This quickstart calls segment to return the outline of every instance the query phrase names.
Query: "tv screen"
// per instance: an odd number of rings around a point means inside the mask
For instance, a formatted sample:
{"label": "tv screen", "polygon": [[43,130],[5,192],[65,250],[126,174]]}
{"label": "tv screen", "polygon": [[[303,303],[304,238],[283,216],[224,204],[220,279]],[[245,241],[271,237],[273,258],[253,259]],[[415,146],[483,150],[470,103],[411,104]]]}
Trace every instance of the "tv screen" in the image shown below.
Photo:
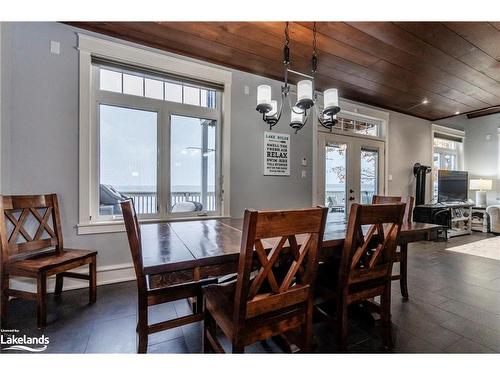
{"label": "tv screen", "polygon": [[463,171],[438,170],[438,202],[454,202],[467,201],[468,197],[468,172]]}

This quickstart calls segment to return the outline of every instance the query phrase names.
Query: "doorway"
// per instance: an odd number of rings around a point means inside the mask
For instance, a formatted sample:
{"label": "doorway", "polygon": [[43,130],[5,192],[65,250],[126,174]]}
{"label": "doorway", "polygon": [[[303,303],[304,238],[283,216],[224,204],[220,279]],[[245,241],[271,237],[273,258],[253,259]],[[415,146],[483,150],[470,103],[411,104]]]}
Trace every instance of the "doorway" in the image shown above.
{"label": "doorway", "polygon": [[318,202],[329,208],[328,222],[341,224],[346,222],[350,206],[354,202],[365,204],[371,203],[373,195],[384,192],[385,170],[385,150],[383,141],[358,137],[340,135],[333,133],[318,133]]}

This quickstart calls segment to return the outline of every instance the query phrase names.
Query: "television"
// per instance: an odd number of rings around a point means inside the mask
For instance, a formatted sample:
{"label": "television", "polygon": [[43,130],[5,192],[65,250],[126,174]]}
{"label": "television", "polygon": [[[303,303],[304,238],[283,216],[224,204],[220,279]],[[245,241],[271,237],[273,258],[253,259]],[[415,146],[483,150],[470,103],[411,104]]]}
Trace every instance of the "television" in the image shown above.
{"label": "television", "polygon": [[468,172],[462,171],[442,170],[438,170],[438,202],[463,202],[467,201],[468,197]]}

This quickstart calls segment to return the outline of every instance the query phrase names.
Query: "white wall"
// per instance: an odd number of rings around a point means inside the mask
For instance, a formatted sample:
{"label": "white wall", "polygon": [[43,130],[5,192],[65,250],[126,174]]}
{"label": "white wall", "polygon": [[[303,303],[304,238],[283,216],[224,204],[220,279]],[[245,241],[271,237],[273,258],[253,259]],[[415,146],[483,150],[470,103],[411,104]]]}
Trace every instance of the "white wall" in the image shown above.
{"label": "white wall", "polygon": [[[99,250],[99,282],[132,277],[131,260],[125,234],[120,233],[77,236],[75,227],[78,217],[78,59],[76,31],[87,32],[57,23],[7,23],[2,32],[2,150],[2,191],[7,194],[23,194],[57,192],[60,197],[65,246]],[[285,208],[310,206],[312,202],[312,157],[313,131],[309,123],[298,135],[291,135],[291,177],[266,177],[262,176],[263,132],[267,129],[255,109],[257,84],[266,83],[273,87],[273,95],[278,95],[280,82],[233,70],[231,136],[231,215],[240,218],[245,207],[259,208]],[[414,162],[431,163],[430,123],[426,121],[389,111],[388,173],[394,176],[387,189],[390,194],[412,194],[414,189],[411,171]],[[60,55],[49,54],[50,40],[60,41]],[[284,121],[273,129],[278,132],[292,133]],[[304,156],[308,162],[306,169],[301,167],[300,162]],[[302,168],[306,170],[306,178],[300,178]],[[245,86],[249,86],[249,95],[244,94]]]}
{"label": "white wall", "polygon": [[[388,156],[389,166],[389,173],[394,178],[388,182],[388,191],[389,195],[405,196],[406,195],[415,195],[415,178],[413,175],[413,166],[416,162],[430,166],[432,165],[432,152],[431,125],[429,121],[391,111],[390,115],[388,136],[389,148]],[[432,201],[431,188],[432,184],[430,174],[428,174],[426,188],[426,203]]]}

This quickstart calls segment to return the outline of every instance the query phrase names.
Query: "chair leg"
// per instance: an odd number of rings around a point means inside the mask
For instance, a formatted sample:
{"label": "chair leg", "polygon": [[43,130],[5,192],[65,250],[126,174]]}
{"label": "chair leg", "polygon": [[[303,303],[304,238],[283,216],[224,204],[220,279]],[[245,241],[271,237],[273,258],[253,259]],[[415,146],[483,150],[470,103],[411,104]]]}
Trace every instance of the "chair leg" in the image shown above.
{"label": "chair leg", "polygon": [[308,353],[312,352],[313,329],[313,304],[312,302],[308,304],[306,316],[306,321],[303,326],[303,346],[302,350],[304,353]]}
{"label": "chair leg", "polygon": [[147,302],[146,298],[139,297],[138,323],[137,327],[138,339],[138,348],[137,353],[146,353],[148,344],[148,309]]}
{"label": "chair leg", "polygon": [[348,323],[348,307],[343,301],[339,301],[337,307],[337,331],[338,350],[341,352],[346,352],[347,350]]}
{"label": "chair leg", "polygon": [[205,310],[203,328],[202,353],[211,353],[215,352],[208,337],[209,332],[213,337],[215,337],[216,327],[215,321],[212,316],[208,310]]}
{"label": "chair leg", "polygon": [[46,327],[46,275],[43,273],[37,276],[37,325],[39,329]]}
{"label": "chair leg", "polygon": [[390,349],[393,347],[391,327],[391,288],[390,283],[386,288],[384,292],[381,297],[381,317],[380,321],[381,327],[383,344],[386,349]]}
{"label": "chair leg", "polygon": [[63,278],[62,274],[56,274],[56,281],[54,294],[55,296],[59,296],[62,294],[63,284]]}
{"label": "chair leg", "polygon": [[407,255],[408,245],[404,244],[400,246],[400,287],[402,296],[404,301],[407,301],[409,298],[407,282]]}
{"label": "chair leg", "polygon": [[4,273],[3,272],[1,276],[0,289],[0,316],[1,318],[5,318],[7,314],[7,309],[8,305],[9,297],[7,292],[9,288],[9,278],[8,274]]}
{"label": "chair leg", "polygon": [[96,258],[95,255],[92,259],[91,263],[89,263],[89,304],[94,304],[96,301],[96,294],[97,290],[96,281]]}

